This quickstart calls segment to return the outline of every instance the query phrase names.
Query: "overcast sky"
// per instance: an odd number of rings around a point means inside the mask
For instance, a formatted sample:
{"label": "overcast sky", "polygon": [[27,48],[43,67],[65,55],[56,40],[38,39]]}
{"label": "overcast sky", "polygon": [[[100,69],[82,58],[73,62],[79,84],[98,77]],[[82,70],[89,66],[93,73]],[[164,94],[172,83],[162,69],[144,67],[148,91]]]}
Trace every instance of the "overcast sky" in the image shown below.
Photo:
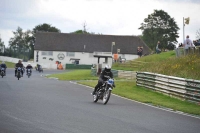
{"label": "overcast sky", "polygon": [[143,33],[139,29],[140,25],[149,14],[153,13],[154,9],[160,10],[161,9],[168,13],[172,18],[174,18],[180,28],[178,41],[182,43],[183,37],[183,17],[190,17],[190,24],[185,26],[185,35],[189,35],[192,40],[196,40],[196,33],[199,28],[200,30],[200,0],[0,0],[0,36],[7,48],[8,42],[13,35],[12,31],[16,31],[17,27],[21,27],[24,31],[29,29],[32,30],[35,26],[40,24],[47,23],[52,25],[61,30],[62,33],[69,33],[78,30],[83,29],[83,25],[86,21],[86,29],[90,32],[100,33],[108,35],[139,35]]}

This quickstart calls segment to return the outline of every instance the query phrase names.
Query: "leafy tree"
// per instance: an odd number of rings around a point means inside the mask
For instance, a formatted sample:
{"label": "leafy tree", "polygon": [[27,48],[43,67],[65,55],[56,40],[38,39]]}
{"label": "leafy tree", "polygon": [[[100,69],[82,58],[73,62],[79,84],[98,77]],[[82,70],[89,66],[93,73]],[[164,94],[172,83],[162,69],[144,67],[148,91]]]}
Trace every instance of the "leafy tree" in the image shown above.
{"label": "leafy tree", "polygon": [[0,46],[4,46],[4,41],[3,43],[1,37],[0,39]]}
{"label": "leafy tree", "polygon": [[77,30],[73,32],[70,33],[73,34],[96,34],[93,32],[89,33],[91,32],[87,32],[86,26],[87,26],[86,22],[84,22],[83,26],[83,30]]}
{"label": "leafy tree", "polygon": [[89,32],[81,30],[77,30],[73,32],[70,33],[73,34],[91,34]]}
{"label": "leafy tree", "polygon": [[141,30],[142,30],[142,34],[143,34],[142,38],[147,45],[153,50],[155,49],[158,40],[159,41],[161,42],[163,48],[167,48],[167,47],[168,42],[177,42],[178,34],[179,27],[177,25],[173,17],[172,19],[165,11],[161,10],[154,10],[154,11],[152,14],[148,15],[148,17],[144,19],[144,23],[141,23],[141,27],[138,28]]}
{"label": "leafy tree", "polygon": [[61,31],[57,28],[53,26],[49,25],[51,24],[43,23],[45,24],[41,24],[36,26],[35,27],[33,30],[33,34],[34,34],[39,31],[44,32],[56,32],[60,33]]}
{"label": "leafy tree", "polygon": [[31,51],[32,49],[30,57],[33,58],[34,54],[34,48],[35,40],[35,36],[36,32],[56,32],[60,33],[61,31],[61,30],[55,27],[50,25],[51,24],[44,23],[42,24],[38,24],[40,25],[35,26],[35,28],[33,28],[32,33],[33,35],[31,39],[29,40],[32,45],[31,46]]}
{"label": "leafy tree", "polygon": [[23,29],[19,27],[18,27],[16,31],[13,31],[14,37],[12,37],[9,41],[9,45],[12,51],[15,51],[13,52],[17,54],[15,55],[19,55],[16,57],[24,58],[26,56],[27,59],[28,57],[28,53],[27,55],[24,54],[31,51],[31,46],[32,44],[30,40],[32,39],[32,32],[29,30],[28,30],[24,32],[23,33]]}
{"label": "leafy tree", "polygon": [[200,28],[198,31],[197,29],[196,35],[196,39],[200,39]]}
{"label": "leafy tree", "polygon": [[4,55],[3,54],[1,51],[2,48],[5,48],[4,43],[4,41],[3,43],[0,37],[0,55]]}

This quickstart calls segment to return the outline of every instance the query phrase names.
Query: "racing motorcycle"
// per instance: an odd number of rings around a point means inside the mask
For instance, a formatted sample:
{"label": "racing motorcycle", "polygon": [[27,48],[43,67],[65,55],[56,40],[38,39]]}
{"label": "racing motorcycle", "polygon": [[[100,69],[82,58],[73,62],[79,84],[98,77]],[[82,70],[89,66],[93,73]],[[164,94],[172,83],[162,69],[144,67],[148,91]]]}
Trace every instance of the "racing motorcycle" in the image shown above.
{"label": "racing motorcycle", "polygon": [[39,74],[41,72],[43,72],[43,69],[41,65],[38,67]]}
{"label": "racing motorcycle", "polygon": [[0,74],[2,77],[2,79],[4,75],[5,77],[5,68],[1,68],[1,73]]}
{"label": "racing motorcycle", "polygon": [[27,73],[28,79],[31,75],[31,69],[27,69]]}
{"label": "racing motorcycle", "polygon": [[105,81],[101,87],[97,89],[97,90],[93,96],[93,101],[96,102],[100,99],[101,100],[103,100],[103,104],[107,104],[107,102],[108,102],[111,95],[111,92],[114,86],[114,79],[109,78],[107,81]]}
{"label": "racing motorcycle", "polygon": [[17,69],[17,73],[16,76],[18,79],[18,81],[20,77],[21,79],[22,75],[21,71],[24,71],[20,68],[22,67],[18,67]]}

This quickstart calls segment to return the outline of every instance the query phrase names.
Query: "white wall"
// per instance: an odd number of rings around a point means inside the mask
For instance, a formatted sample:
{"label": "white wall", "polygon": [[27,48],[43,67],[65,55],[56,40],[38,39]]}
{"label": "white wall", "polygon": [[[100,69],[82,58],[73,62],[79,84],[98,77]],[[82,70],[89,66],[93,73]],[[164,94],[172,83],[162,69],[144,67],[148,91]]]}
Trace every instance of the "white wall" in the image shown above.
{"label": "white wall", "polygon": [[[79,52],[75,52],[75,56],[74,57],[68,56],[67,57],[67,52],[63,51],[55,51],[54,50],[53,55],[49,56],[51,55],[42,55],[42,51],[39,51],[38,54],[39,55],[38,58],[38,62],[36,62],[36,57],[37,53],[38,52],[34,51],[34,63],[39,64],[43,65],[48,64],[48,66],[52,66],[48,68],[53,68],[53,70],[56,63],[56,61],[58,61],[62,63],[64,68],[65,66],[65,64],[72,64],[73,60],[70,61],[70,57],[71,58],[81,59],[79,60],[79,64],[86,64],[88,65],[97,64],[98,60],[98,58],[96,57],[92,57],[94,56],[89,53]],[[126,54],[124,55],[120,54],[118,55],[122,57],[122,58],[126,58],[126,60],[132,60],[138,58],[138,56],[136,55]],[[58,59],[57,55],[61,53],[65,55],[65,56],[63,60]],[[100,64],[104,64],[105,60],[104,58],[100,58]],[[112,64],[112,58],[108,58],[108,64]],[[53,61],[49,60],[49,58],[53,58],[54,59]],[[43,59],[43,57],[46,57],[46,59]],[[56,70],[56,67],[55,68]]]}
{"label": "white wall", "polygon": [[19,60],[23,60],[21,59],[15,58],[4,56],[0,56],[0,60],[3,61],[11,62],[14,63],[18,63]]}

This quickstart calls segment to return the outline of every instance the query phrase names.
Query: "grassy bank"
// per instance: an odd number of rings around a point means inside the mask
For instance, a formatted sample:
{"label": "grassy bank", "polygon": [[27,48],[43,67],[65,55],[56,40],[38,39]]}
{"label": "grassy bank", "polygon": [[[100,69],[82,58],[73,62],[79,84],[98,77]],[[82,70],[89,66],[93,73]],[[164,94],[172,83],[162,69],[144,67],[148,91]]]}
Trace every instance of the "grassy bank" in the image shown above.
{"label": "grassy bank", "polygon": [[141,58],[125,63],[120,63],[122,64],[117,63],[113,65],[113,69],[124,70],[144,71],[156,73],[173,76],[184,78],[188,78],[193,79],[200,80],[200,70],[199,72],[200,64],[200,55],[191,54],[186,56],[184,56],[177,58],[174,51],[170,51],[168,52],[164,52],[160,54],[156,54],[148,56],[145,56]]}
{"label": "grassy bank", "polygon": [[[153,91],[142,87],[136,86],[136,82],[134,81],[116,81],[116,88],[114,88],[112,93],[122,96],[127,98],[145,103],[151,104],[155,106],[171,108],[172,109],[175,111],[181,111],[187,113],[193,114],[200,115],[200,106],[186,101],[182,101],[178,99],[156,92]],[[97,81],[82,81],[78,83],[93,87],[96,85]]]}
{"label": "grassy bank", "polygon": [[[116,87],[117,88],[113,89],[113,93],[130,99],[142,102],[152,104],[156,106],[161,106],[171,108],[174,110],[176,110],[192,114],[195,114],[200,115],[200,106],[196,105],[197,104],[190,103],[186,101],[182,101],[178,99],[172,98],[170,97],[157,92],[151,91],[153,90],[146,89],[142,87],[136,86],[136,82],[134,81],[126,81],[116,80]],[[55,77],[60,79],[61,80],[80,80],[79,83],[89,86],[93,87],[96,85],[98,77],[91,76],[90,74],[90,70],[75,70],[73,71],[61,74],[55,74],[47,76],[49,77]],[[85,81],[87,80],[94,80],[92,81]]]}
{"label": "grassy bank", "polygon": [[[8,69],[9,68],[14,68],[15,67],[15,63],[7,62],[5,62],[5,63]],[[0,61],[0,65],[2,62],[3,61]]]}
{"label": "grassy bank", "polygon": [[90,74],[91,70],[72,70],[72,71],[60,74],[53,74],[46,77],[55,77],[59,79],[60,80],[97,80],[98,78],[99,77],[95,77]]}

